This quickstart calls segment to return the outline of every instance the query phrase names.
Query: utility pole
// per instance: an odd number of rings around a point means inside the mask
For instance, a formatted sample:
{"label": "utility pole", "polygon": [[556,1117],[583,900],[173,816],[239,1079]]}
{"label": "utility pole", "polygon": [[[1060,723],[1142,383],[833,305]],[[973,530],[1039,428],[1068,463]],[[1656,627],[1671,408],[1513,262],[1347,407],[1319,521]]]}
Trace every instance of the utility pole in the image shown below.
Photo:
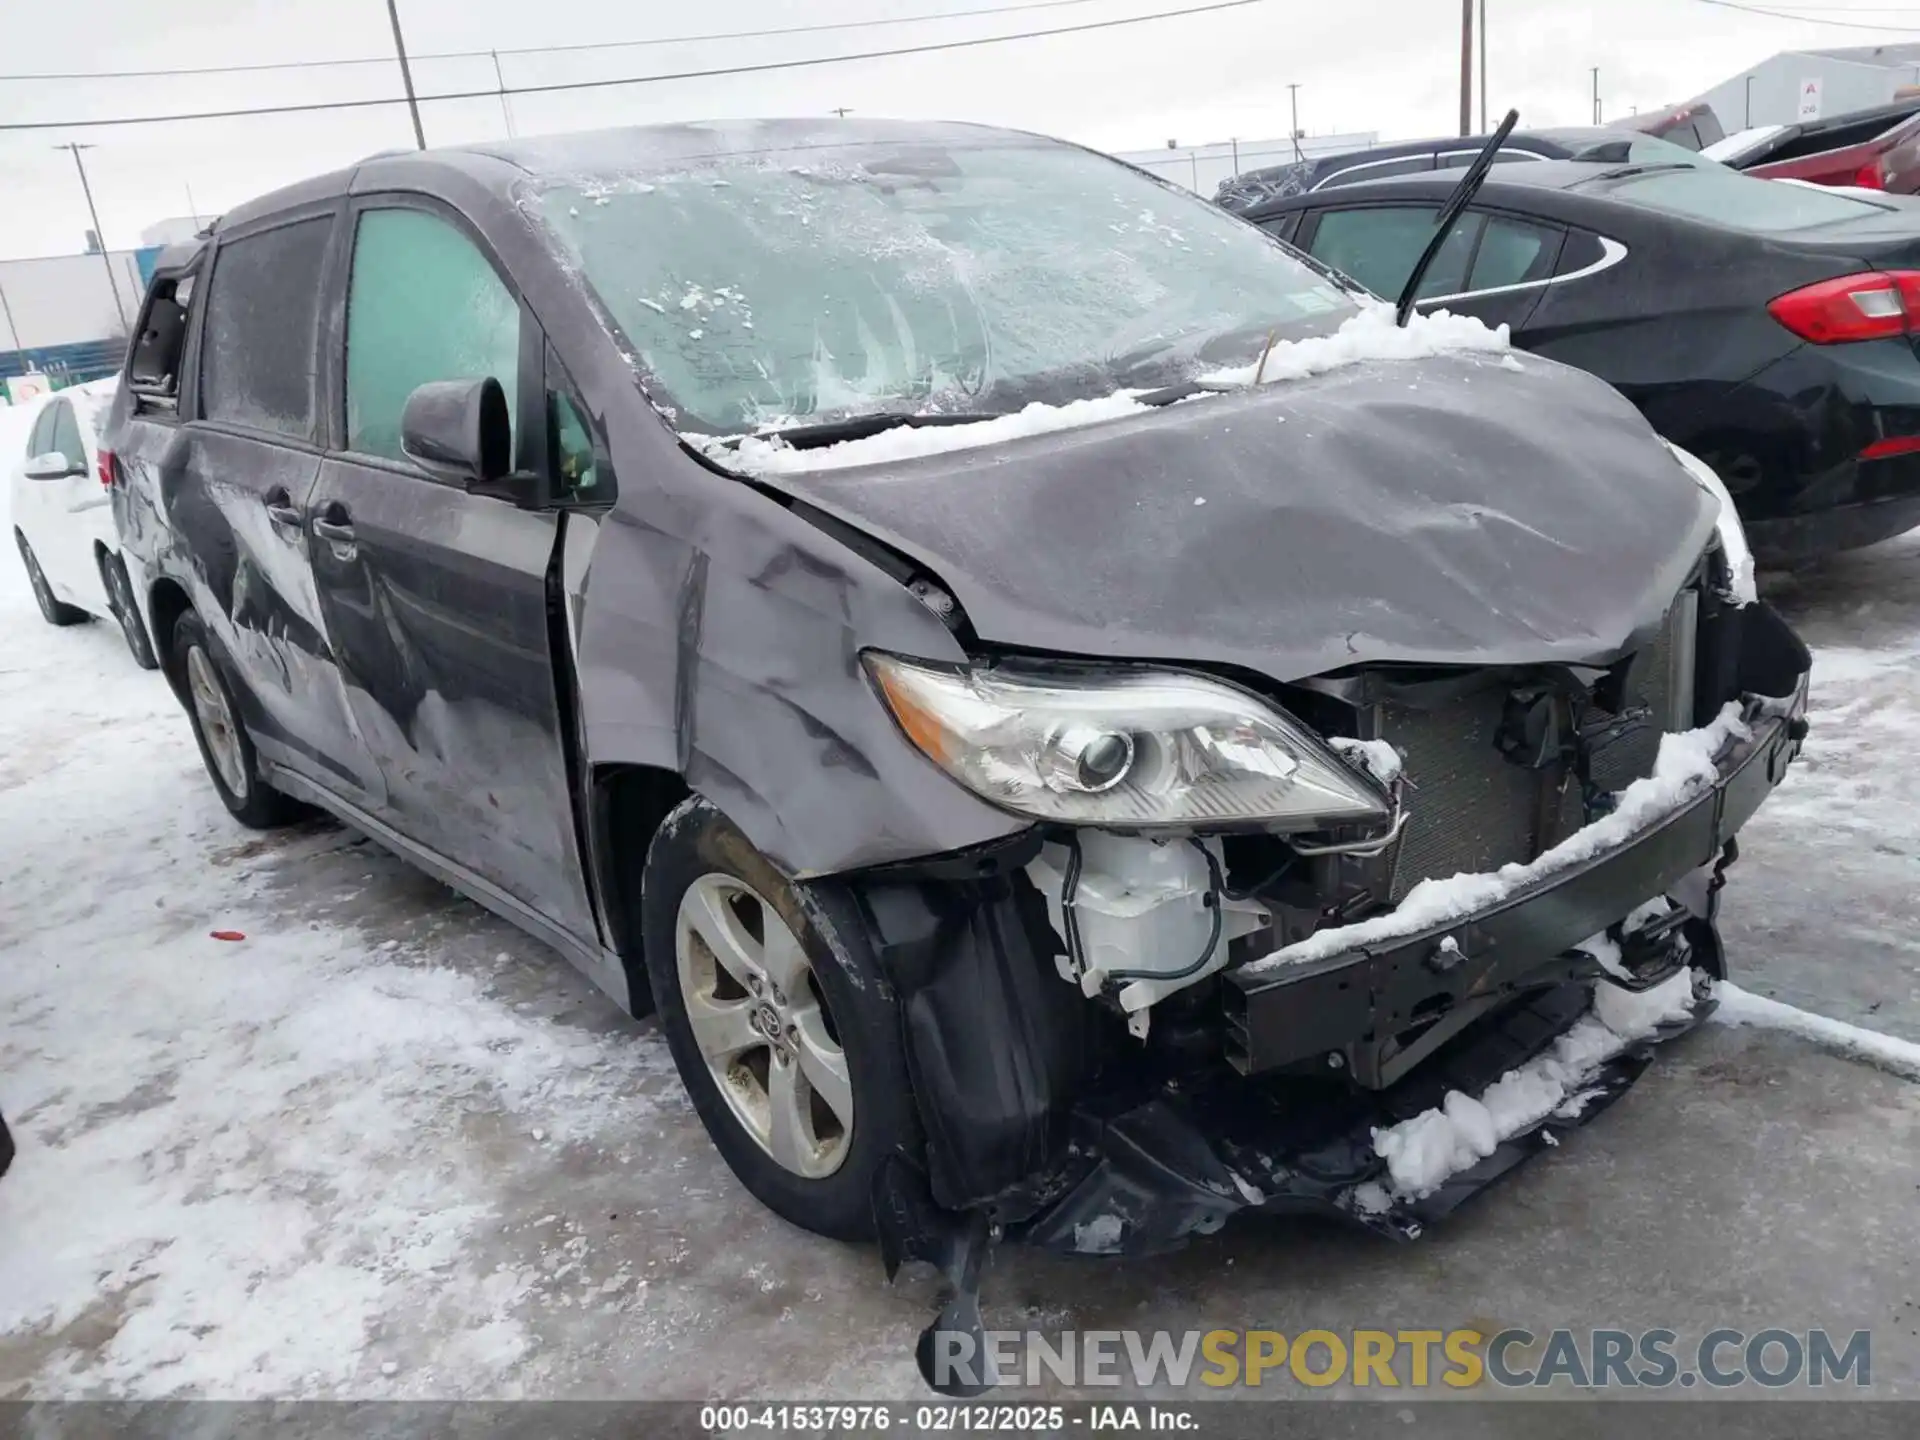
{"label": "utility pole", "polygon": [[1592,123],[1597,126],[1601,123],[1601,109],[1598,86],[1599,66],[1591,68],[1592,82],[1592,96],[1591,100],[1592,116]]}
{"label": "utility pole", "polygon": [[1462,0],[1462,27],[1460,73],[1459,132],[1463,137],[1472,133],[1473,45],[1474,0]]}
{"label": "utility pole", "polygon": [[515,137],[515,129],[497,50],[489,51],[495,69],[499,98],[509,139]]}
{"label": "utility pole", "polygon": [[20,356],[22,366],[28,364],[12,313],[3,288],[0,286],[0,312],[4,312],[9,331],[12,337],[15,352]]}
{"label": "utility pole", "polygon": [[1487,52],[1487,35],[1486,0],[1479,0],[1480,92],[1479,128],[1481,133],[1488,133]]}
{"label": "utility pole", "polygon": [[1290,134],[1295,152],[1296,163],[1302,162],[1303,158],[1300,145],[1300,128],[1298,119],[1297,92],[1300,87],[1298,83],[1288,83],[1290,94],[1291,124]]}
{"label": "utility pole", "polygon": [[418,149],[427,149],[421,119],[406,52],[396,0],[387,0],[396,49]]}
{"label": "utility pole", "polygon": [[199,217],[197,207],[191,188],[190,182],[182,181],[189,204],[189,212],[197,233]]}
{"label": "utility pole", "polygon": [[67,150],[72,153],[83,189],[95,236],[99,244],[121,326],[126,330],[129,324],[103,230],[97,214],[80,151],[94,147],[71,142],[54,148]]}
{"label": "utility pole", "polygon": [[1745,112],[1743,120],[1743,128],[1751,128],[1751,87],[1755,77],[1750,74],[1745,77]]}

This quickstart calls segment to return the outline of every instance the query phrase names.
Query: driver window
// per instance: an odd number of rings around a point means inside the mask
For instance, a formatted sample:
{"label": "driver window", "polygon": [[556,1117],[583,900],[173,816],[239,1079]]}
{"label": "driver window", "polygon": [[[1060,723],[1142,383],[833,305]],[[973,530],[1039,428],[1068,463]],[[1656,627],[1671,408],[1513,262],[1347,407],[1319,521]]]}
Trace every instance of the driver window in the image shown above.
{"label": "driver window", "polygon": [[501,383],[513,418],[518,397],[519,306],[479,248],[452,224],[424,211],[397,208],[364,211],[356,232],[348,302],[346,372],[347,449],[401,461],[401,416],[408,397],[420,385],[436,381],[494,378]]}

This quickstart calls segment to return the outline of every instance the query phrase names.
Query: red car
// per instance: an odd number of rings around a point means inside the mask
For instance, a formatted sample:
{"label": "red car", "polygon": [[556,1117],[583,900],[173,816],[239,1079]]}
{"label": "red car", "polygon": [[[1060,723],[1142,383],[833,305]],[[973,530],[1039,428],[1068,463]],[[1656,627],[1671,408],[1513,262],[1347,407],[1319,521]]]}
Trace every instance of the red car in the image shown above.
{"label": "red car", "polygon": [[1908,99],[1896,103],[1787,127],[1752,150],[1727,159],[1727,163],[1757,177],[1801,180],[1823,185],[1860,187],[1905,194],[1920,193],[1920,100]]}

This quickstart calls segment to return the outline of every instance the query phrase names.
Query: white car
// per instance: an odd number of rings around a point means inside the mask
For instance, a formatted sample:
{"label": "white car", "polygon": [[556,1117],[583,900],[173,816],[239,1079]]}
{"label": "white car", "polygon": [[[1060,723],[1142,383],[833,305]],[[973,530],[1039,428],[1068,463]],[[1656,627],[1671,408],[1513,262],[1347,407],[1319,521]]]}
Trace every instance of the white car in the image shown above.
{"label": "white car", "polygon": [[71,625],[97,616],[118,622],[137,664],[149,670],[158,665],[132,594],[110,508],[110,457],[104,458],[98,438],[118,381],[109,379],[56,392],[44,402],[21,454],[12,457],[11,509],[15,538],[41,613],[51,625]]}

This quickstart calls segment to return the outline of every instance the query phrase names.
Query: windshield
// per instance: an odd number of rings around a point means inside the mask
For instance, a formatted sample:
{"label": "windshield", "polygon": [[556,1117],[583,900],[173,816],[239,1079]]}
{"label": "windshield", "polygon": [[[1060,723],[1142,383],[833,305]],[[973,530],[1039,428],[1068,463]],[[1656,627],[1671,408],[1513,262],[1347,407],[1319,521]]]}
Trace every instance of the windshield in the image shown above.
{"label": "windshield", "polygon": [[1883,208],[1822,189],[1781,184],[1717,166],[1696,169],[1656,171],[1612,181],[1608,193],[1612,198],[1673,214],[1756,233],[1782,233],[1863,218],[1879,218]]}
{"label": "windshield", "polygon": [[959,144],[894,142],[820,151],[746,154],[678,173],[550,183],[538,192],[539,210],[645,372],[654,401],[675,410],[678,428],[724,434],[885,410],[993,412],[1175,382],[1200,369],[1250,359],[1276,329],[1283,339],[1333,331],[1356,307],[1343,292],[1264,233],[1204,202],[1103,157],[1050,141],[998,136]]}

